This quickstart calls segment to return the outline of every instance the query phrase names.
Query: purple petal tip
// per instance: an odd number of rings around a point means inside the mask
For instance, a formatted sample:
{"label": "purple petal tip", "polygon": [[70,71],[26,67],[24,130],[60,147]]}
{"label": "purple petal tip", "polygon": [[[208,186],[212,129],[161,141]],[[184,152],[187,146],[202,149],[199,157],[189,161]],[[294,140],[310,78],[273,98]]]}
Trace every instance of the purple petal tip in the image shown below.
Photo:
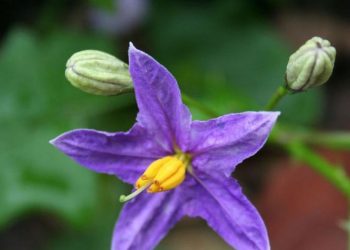
{"label": "purple petal tip", "polygon": [[274,111],[269,113],[272,113],[272,115],[275,116],[273,117],[277,119],[281,114],[281,112],[279,111]]}
{"label": "purple petal tip", "polygon": [[55,145],[55,139],[52,139],[48,142],[52,145]]}
{"label": "purple petal tip", "polygon": [[271,119],[278,120],[276,119],[280,116],[281,112],[279,111],[261,111],[261,112],[266,114],[267,115],[271,117]]}
{"label": "purple petal tip", "polygon": [[138,51],[138,50],[131,41],[130,43],[129,41],[129,53],[132,51]]}
{"label": "purple petal tip", "polygon": [[[128,49],[129,57],[129,64],[130,62],[130,56],[133,55],[137,57],[141,56],[145,56],[149,58],[152,58],[151,56],[144,52],[136,48],[132,42],[129,42],[129,51]],[[153,60],[155,59],[151,59]]]}
{"label": "purple petal tip", "polygon": [[59,138],[60,137],[62,136],[58,136],[54,138],[50,140],[49,139],[49,143],[54,146],[57,147]]}

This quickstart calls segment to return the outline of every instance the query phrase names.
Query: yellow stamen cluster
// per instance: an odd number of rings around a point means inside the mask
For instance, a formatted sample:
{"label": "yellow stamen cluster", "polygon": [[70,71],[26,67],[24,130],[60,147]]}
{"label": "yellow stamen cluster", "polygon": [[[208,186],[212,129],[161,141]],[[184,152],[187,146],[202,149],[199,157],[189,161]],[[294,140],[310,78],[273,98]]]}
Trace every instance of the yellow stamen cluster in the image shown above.
{"label": "yellow stamen cluster", "polygon": [[128,195],[120,195],[120,202],[125,202],[130,200],[134,198],[145,190],[149,193],[155,193],[169,190],[174,188],[181,184],[184,180],[186,175],[186,169],[188,165],[190,160],[190,156],[183,153],[178,153],[171,156],[167,156],[152,162],[146,170],[136,182],[135,185],[136,190],[132,193]]}
{"label": "yellow stamen cluster", "polygon": [[185,178],[186,170],[186,164],[181,157],[173,156],[168,156],[163,158],[162,158],[155,161],[149,166],[140,178],[136,181],[135,186],[136,189],[139,189],[147,185],[149,185],[147,192],[152,193],[166,191],[174,188],[182,183]]}

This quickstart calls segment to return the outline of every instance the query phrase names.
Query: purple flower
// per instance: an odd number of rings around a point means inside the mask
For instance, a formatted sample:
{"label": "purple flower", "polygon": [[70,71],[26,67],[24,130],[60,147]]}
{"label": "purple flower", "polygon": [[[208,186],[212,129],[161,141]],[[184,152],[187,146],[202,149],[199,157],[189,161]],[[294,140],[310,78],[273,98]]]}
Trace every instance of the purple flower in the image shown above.
{"label": "purple flower", "polygon": [[179,88],[175,79],[165,68],[150,56],[130,45],[129,54],[130,71],[134,85],[139,111],[135,125],[127,132],[110,133],[87,129],[74,130],[63,134],[50,142],[80,164],[96,172],[115,175],[124,181],[135,185],[135,191],[131,195],[121,197],[122,201],[130,200],[124,207],[116,224],[111,249],[116,250],[142,250],[153,249],[182,216],[201,217],[231,246],[239,250],[263,250],[270,249],[269,242],[265,226],[257,211],[243,194],[239,185],[231,176],[236,166],[245,159],[253,155],[263,146],[279,114],[278,112],[249,112],[226,115],[206,121],[192,121],[190,112],[182,102]]}

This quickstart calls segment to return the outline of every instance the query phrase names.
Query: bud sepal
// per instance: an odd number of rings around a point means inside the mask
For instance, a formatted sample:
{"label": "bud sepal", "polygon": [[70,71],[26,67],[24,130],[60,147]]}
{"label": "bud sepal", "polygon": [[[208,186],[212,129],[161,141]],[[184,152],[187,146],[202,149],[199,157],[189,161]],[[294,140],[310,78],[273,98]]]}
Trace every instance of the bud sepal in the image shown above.
{"label": "bud sepal", "polygon": [[333,71],[336,54],[335,48],[331,45],[329,41],[318,37],[314,37],[309,40],[294,53],[290,56],[287,67],[285,76],[286,86],[290,91],[295,92],[304,91],[310,88],[318,86],[323,84],[328,81]]}
{"label": "bud sepal", "polygon": [[67,62],[65,74],[71,84],[87,93],[99,95],[116,95],[132,91],[133,87],[132,82],[128,68],[128,65],[110,54],[96,50],[83,50],[72,55]]}

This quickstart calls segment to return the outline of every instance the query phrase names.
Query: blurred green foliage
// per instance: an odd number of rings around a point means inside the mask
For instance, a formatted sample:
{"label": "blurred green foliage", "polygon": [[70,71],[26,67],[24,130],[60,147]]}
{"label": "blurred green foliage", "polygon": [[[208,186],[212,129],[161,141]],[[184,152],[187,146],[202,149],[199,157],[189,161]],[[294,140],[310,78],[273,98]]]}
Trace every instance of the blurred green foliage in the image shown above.
{"label": "blurred green foliage", "polygon": [[[183,91],[199,99],[208,106],[214,107],[222,114],[234,111],[261,110],[277,87],[283,84],[286,65],[291,52],[280,38],[276,35],[271,27],[263,19],[250,1],[207,1],[199,6],[195,3],[181,4],[173,2],[156,1],[151,19],[148,39],[151,41],[153,55],[169,68],[179,81]],[[318,89],[309,92],[296,95],[283,101],[281,106],[282,120],[297,124],[313,124],[320,118],[322,107],[321,93]],[[197,112],[195,117],[203,118]]]}
{"label": "blurred green foliage", "polygon": [[2,84],[0,95],[0,123],[1,127],[0,136],[0,164],[1,168],[0,181],[0,227],[24,212],[31,211],[37,209],[49,211],[76,225],[84,224],[96,209],[97,197],[96,175],[78,166],[48,143],[50,139],[67,130],[89,125],[89,119],[95,119],[98,113],[108,111],[128,98],[116,100],[87,95],[71,87],[64,78],[65,62],[70,55],[78,50],[92,48],[109,51],[112,47],[106,39],[60,30],[41,38],[32,32],[16,28],[7,38],[2,48],[0,62],[0,80]]}
{"label": "blurred green foliage", "polygon": [[112,0],[89,0],[89,2],[90,2],[92,6],[97,6],[95,7],[100,8],[106,10],[110,10],[111,12],[113,11],[113,7],[115,7],[115,2]]}

